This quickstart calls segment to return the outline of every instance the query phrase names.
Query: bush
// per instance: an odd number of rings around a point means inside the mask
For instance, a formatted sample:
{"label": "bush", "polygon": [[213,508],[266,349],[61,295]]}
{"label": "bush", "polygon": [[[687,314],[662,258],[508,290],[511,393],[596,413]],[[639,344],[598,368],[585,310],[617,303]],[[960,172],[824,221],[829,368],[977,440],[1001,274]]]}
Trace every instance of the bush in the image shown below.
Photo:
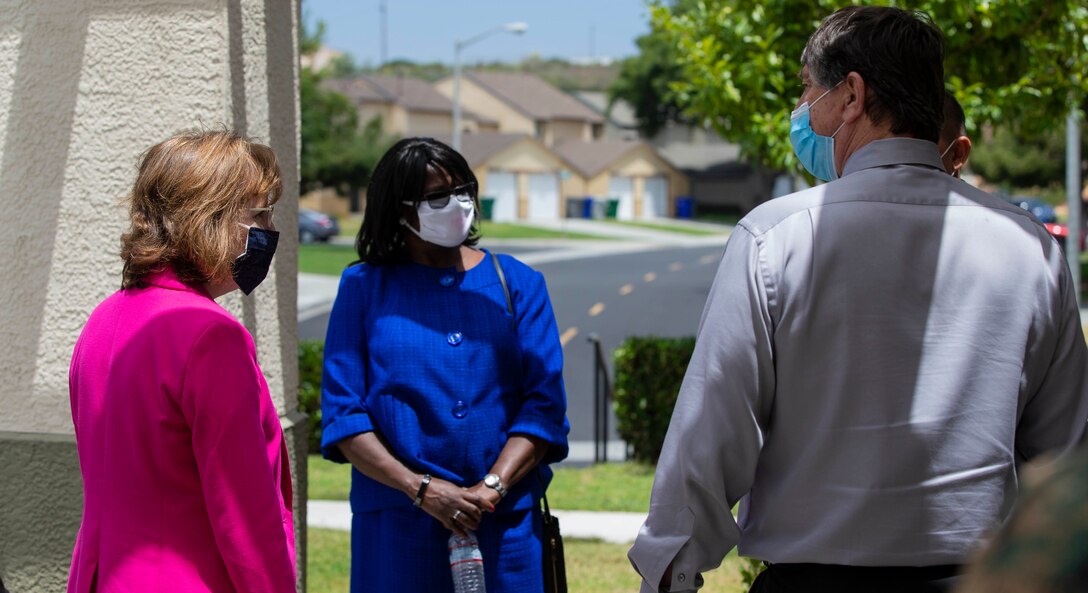
{"label": "bush", "polygon": [[308,415],[308,442],[309,452],[315,454],[320,453],[321,434],[321,408],[320,403],[323,355],[323,342],[318,340],[305,340],[298,343],[299,386],[298,391],[299,409]]}
{"label": "bush", "polygon": [[676,338],[630,337],[615,351],[615,409],[618,433],[627,442],[635,460],[655,464],[659,457],[683,377],[693,352],[695,341],[694,337]]}

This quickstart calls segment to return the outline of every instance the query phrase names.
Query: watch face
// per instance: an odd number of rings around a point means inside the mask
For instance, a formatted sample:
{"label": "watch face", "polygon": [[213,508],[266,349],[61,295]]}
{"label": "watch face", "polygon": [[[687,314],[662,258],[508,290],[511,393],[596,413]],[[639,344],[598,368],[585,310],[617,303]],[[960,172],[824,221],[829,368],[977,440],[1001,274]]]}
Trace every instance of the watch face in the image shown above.
{"label": "watch face", "polygon": [[484,481],[485,486],[492,488],[499,486],[501,479],[495,474],[489,474],[485,476]]}

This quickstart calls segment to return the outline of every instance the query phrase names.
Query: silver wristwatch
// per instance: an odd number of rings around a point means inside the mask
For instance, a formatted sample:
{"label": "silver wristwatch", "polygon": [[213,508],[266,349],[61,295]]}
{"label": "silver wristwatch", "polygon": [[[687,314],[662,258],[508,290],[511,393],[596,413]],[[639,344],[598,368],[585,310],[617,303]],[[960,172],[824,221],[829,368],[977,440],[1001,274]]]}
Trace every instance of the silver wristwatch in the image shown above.
{"label": "silver wristwatch", "polygon": [[491,472],[484,477],[483,482],[486,487],[496,490],[500,494],[500,499],[506,496],[507,489],[504,485],[500,476]]}

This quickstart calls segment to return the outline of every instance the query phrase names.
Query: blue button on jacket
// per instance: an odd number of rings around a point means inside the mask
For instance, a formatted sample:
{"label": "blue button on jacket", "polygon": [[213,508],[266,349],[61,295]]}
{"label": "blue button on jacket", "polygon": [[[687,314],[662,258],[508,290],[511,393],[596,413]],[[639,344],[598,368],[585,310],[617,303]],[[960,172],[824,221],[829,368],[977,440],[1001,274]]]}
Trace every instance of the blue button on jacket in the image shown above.
{"label": "blue button on jacket", "polygon": [[[347,462],[335,444],[344,438],[374,430],[383,434],[396,456],[414,470],[467,486],[477,483],[487,474],[511,433],[532,435],[552,444],[544,463],[556,462],[566,457],[568,425],[562,373],[562,353],[556,323],[542,274],[511,257],[498,255],[513,299],[514,316],[508,315],[502,286],[489,256],[465,272],[410,263],[383,266],[355,265],[344,272],[328,325],[322,386],[322,453],[327,460]],[[351,502],[354,513],[412,504],[410,498],[353,470]],[[541,492],[541,481],[531,473],[510,491],[498,511],[529,508]],[[463,336],[457,347],[450,347],[453,333]],[[441,279],[453,275],[457,281],[444,287]],[[463,407],[464,414],[450,413]]]}

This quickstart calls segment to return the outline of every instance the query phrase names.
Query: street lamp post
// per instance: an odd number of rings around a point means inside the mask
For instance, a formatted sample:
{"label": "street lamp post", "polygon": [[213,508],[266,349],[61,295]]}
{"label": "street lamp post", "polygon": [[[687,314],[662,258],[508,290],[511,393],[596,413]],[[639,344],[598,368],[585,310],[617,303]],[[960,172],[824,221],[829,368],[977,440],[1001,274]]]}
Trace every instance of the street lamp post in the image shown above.
{"label": "street lamp post", "polygon": [[460,151],[461,147],[461,118],[460,90],[461,78],[461,52],[463,48],[494,34],[502,32],[509,32],[517,34],[525,33],[529,26],[523,22],[510,22],[483,32],[465,40],[455,41],[454,50],[454,83],[452,103],[453,107],[453,120],[452,143],[454,149]]}

